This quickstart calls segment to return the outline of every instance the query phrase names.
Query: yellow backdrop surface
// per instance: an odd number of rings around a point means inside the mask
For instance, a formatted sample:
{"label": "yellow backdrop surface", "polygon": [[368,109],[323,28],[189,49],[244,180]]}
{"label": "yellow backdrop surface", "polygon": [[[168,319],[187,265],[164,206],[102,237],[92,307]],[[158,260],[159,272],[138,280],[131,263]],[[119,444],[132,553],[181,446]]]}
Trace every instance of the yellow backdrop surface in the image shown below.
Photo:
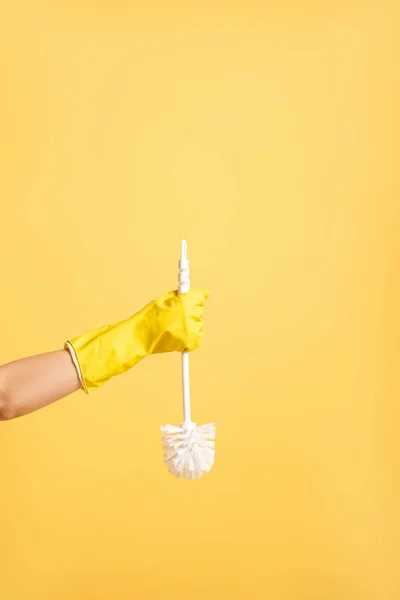
{"label": "yellow backdrop surface", "polygon": [[204,346],[192,356],[192,395],[197,422],[219,421],[216,464],[211,474],[197,482],[176,482],[163,467],[158,425],[181,420],[179,356],[153,356],[89,397],[80,392],[30,416],[0,425],[0,596],[2,600],[260,599],[279,600],[399,600],[400,360],[399,123],[399,16],[395,2],[377,1],[170,2],[2,0],[0,11],[0,60],[1,328],[0,363],[61,347],[67,338],[130,315],[153,297],[175,287],[180,238],[189,242],[193,284],[210,287]]}

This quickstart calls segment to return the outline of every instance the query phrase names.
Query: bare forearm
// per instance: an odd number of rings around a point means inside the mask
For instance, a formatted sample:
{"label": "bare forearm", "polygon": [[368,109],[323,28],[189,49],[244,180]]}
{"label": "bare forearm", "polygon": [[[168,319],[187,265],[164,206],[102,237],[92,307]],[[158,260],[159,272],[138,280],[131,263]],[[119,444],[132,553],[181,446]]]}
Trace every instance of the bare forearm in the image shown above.
{"label": "bare forearm", "polygon": [[60,350],[18,360],[7,364],[0,367],[0,419],[5,420],[21,416],[43,407],[79,389],[81,385],[75,367],[67,350]]}

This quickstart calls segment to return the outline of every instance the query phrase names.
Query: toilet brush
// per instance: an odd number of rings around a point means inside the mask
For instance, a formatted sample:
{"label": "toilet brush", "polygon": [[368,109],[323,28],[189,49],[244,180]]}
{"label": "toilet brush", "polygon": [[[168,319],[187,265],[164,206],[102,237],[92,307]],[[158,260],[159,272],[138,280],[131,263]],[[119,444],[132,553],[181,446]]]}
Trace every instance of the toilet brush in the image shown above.
{"label": "toilet brush", "polygon": [[[212,468],[215,455],[215,423],[197,426],[191,419],[189,364],[189,353],[184,351],[181,358],[182,362],[183,422],[180,426],[167,425],[161,426],[162,439],[164,454],[164,461],[170,473],[178,478],[197,479]],[[178,293],[182,294],[190,290],[190,278],[189,261],[187,257],[187,245],[184,239],[181,243],[181,255],[179,263],[179,278]]]}

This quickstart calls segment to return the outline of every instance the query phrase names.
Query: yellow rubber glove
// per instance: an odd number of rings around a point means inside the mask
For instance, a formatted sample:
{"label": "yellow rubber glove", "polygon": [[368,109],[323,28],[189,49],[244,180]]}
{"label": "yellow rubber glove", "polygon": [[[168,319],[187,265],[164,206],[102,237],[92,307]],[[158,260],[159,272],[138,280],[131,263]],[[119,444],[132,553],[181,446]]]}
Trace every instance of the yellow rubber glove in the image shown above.
{"label": "yellow rubber glove", "polygon": [[181,352],[185,350],[192,351],[201,344],[203,333],[203,313],[205,300],[209,295],[208,291],[195,289],[181,295],[174,291],[157,298],[132,317],[118,323],[102,327],[66,342],[66,347],[70,352],[81,379],[83,389],[88,393],[98,388],[112,377],[128,370],[145,357],[152,354],[176,351]]}

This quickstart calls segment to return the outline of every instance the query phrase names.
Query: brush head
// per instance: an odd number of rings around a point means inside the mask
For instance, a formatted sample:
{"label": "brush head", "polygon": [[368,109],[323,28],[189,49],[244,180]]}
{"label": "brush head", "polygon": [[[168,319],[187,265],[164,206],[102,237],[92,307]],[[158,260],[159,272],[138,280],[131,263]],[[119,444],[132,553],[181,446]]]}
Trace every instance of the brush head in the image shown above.
{"label": "brush head", "polygon": [[215,424],[211,423],[204,425],[196,426],[196,423],[191,422],[184,423],[179,426],[167,425],[161,427],[162,438],[164,454],[164,461],[170,473],[177,478],[196,479],[209,471],[213,466],[215,454]]}

